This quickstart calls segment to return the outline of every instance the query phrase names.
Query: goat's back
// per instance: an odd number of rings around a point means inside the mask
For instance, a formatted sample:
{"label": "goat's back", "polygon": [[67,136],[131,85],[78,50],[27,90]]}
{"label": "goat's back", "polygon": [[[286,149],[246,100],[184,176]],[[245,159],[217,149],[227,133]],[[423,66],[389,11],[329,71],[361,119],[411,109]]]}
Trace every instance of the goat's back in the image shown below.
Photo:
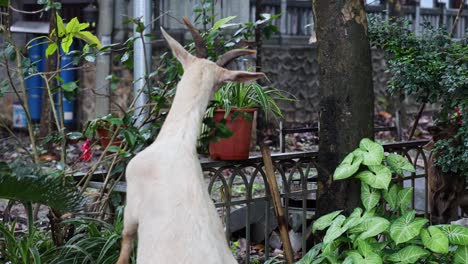
{"label": "goat's back", "polygon": [[155,263],[192,263],[215,264],[223,263],[232,264],[237,263],[227,245],[221,221],[207,190],[204,180],[199,160],[191,155],[179,153],[177,159],[171,154],[154,148],[143,151],[129,164],[127,172],[128,176],[127,183],[128,187],[127,206],[135,206],[138,220],[138,264]]}

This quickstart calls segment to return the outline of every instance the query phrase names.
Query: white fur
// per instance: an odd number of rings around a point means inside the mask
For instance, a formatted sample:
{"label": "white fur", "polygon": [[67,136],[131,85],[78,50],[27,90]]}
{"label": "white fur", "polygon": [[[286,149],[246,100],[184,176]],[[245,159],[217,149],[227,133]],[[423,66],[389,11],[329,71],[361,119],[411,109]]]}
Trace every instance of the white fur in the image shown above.
{"label": "white fur", "polygon": [[128,263],[132,241],[138,232],[137,264],[159,263],[230,264],[237,263],[228,247],[220,219],[207,191],[196,149],[196,143],[199,130],[208,102],[216,87],[226,80],[251,80],[263,77],[261,73],[249,73],[226,70],[207,60],[196,58],[189,54],[172,38],[163,32],[174,54],[183,65],[185,72],[179,84],[171,109],[155,142],[133,158],[127,167],[126,175],[127,183],[127,202],[124,214],[124,227],[121,254],[117,263],[122,264]]}

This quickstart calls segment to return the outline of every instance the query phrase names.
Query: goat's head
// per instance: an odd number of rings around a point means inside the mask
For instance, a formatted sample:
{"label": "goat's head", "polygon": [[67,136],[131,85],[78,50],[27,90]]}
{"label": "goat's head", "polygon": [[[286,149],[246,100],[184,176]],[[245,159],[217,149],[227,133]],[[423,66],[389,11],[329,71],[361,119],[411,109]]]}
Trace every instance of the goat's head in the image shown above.
{"label": "goat's head", "polygon": [[435,142],[440,141],[438,140],[448,139],[452,138],[457,134],[459,127],[458,125],[453,123],[454,122],[447,122],[443,123],[440,123],[434,126],[432,126],[428,127],[428,132],[432,135],[432,139],[429,143],[424,146],[424,149],[429,151],[433,149],[434,147]]}
{"label": "goat's head", "polygon": [[188,20],[184,18],[184,22],[189,29],[194,39],[197,53],[196,57],[192,55],[187,51],[161,27],[162,33],[174,55],[182,65],[187,75],[189,71],[197,77],[210,84],[207,86],[203,86],[214,90],[220,87],[223,83],[231,81],[236,82],[242,82],[251,81],[265,77],[264,73],[228,70],[223,67],[236,58],[242,56],[256,54],[255,50],[237,49],[226,53],[215,63],[206,59],[207,55],[206,46],[200,34],[196,28],[192,26]]}

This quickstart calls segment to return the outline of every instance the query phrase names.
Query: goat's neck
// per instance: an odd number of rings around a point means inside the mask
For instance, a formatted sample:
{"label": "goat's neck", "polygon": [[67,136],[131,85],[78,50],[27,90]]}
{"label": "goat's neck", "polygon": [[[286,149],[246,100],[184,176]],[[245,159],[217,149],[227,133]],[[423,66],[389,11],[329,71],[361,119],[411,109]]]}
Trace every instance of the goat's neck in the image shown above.
{"label": "goat's neck", "polygon": [[177,87],[177,91],[170,110],[167,116],[156,142],[172,142],[186,150],[188,149],[195,151],[200,128],[213,88],[215,84],[214,73],[207,71],[203,71],[202,67],[195,65],[186,70]]}

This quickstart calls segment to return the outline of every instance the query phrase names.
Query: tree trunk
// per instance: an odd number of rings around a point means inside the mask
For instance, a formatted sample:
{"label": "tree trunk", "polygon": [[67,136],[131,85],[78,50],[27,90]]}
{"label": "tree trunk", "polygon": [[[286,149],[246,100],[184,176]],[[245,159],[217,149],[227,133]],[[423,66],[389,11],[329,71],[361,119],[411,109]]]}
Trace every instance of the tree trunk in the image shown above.
{"label": "tree trunk", "polygon": [[345,0],[341,1],[313,0],[313,5],[316,21],[315,28],[317,37],[318,61],[320,68],[319,80],[320,84],[320,118],[318,172],[318,184],[319,188],[317,206],[317,214],[321,215],[337,209],[344,209],[348,211],[359,205],[360,185],[357,180],[352,180],[332,182],[333,172],[344,156],[356,148],[362,138],[373,138],[373,121],[374,101],[370,45],[367,34],[367,23],[363,0]]}

